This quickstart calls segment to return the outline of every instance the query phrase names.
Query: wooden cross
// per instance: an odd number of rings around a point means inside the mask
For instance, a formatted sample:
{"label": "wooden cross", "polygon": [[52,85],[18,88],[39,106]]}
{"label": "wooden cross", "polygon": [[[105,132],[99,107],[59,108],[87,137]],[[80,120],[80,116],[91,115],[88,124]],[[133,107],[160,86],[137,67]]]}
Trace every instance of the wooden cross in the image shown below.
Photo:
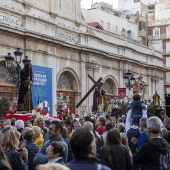
{"label": "wooden cross", "polygon": [[80,101],[76,106],[77,109],[89,95],[95,88],[96,87],[98,87],[101,82],[102,79],[104,79],[100,77],[96,82],[90,75],[87,76],[93,81],[94,85],[92,87]]}

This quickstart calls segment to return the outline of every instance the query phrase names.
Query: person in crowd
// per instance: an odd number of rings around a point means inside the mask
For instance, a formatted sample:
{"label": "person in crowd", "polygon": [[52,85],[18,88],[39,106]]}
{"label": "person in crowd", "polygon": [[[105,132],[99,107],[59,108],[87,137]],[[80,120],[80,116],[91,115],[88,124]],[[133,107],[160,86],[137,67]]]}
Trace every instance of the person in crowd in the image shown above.
{"label": "person in crowd", "polygon": [[16,136],[13,130],[9,130],[5,132],[2,139],[2,146],[7,156],[9,161],[12,168],[12,170],[28,170],[28,150],[26,148],[22,148],[22,149],[17,151],[19,143],[19,141]]}
{"label": "person in crowd", "polygon": [[32,124],[29,120],[28,122],[25,122],[25,127],[29,127],[32,128]]}
{"label": "person in crowd", "polygon": [[[22,131],[24,128],[24,121],[19,119],[19,121],[18,119],[15,123],[15,128],[16,126],[18,133],[19,131],[22,135]],[[23,140],[21,136],[20,141],[21,142]]]}
{"label": "person in crowd", "polygon": [[41,128],[41,133],[43,134],[43,138],[44,138],[48,131],[48,130],[45,126],[45,122],[43,117],[41,116],[37,116],[34,121],[34,122],[33,126],[37,126]]}
{"label": "person in crowd", "polygon": [[128,138],[126,134],[127,133],[120,133],[121,137],[121,139],[122,145],[126,146],[129,152],[131,158],[132,160],[132,156],[133,156],[131,151],[129,147]]}
{"label": "person in crowd", "polygon": [[147,118],[141,118],[139,124],[140,131],[140,135],[138,139],[134,138],[132,138],[132,142],[135,146],[137,143],[137,150],[140,150],[144,142],[148,139],[147,132],[147,123],[146,125]]}
{"label": "person in crowd", "polygon": [[[170,146],[170,118],[166,116],[165,115],[163,122],[164,127],[168,130],[166,131],[168,132],[164,133],[163,138],[168,142],[169,146]],[[170,162],[169,160],[168,166],[168,170],[170,169]],[[169,154],[170,152],[170,147],[169,148]]]}
{"label": "person in crowd", "polygon": [[95,137],[88,127],[84,126],[83,126],[75,130],[75,131],[70,139],[70,144],[73,154],[73,159],[72,161],[67,163],[66,166],[70,168],[72,170],[94,170],[98,169],[103,170],[109,170],[111,169],[101,164],[95,159],[96,153],[96,144]]}
{"label": "person in crowd", "polygon": [[96,126],[97,128],[96,130],[100,136],[101,135],[105,132],[105,123],[106,121],[104,117],[99,117],[100,118],[97,118],[96,122]]}
{"label": "person in crowd", "polygon": [[91,117],[89,116],[84,116],[82,120],[82,124],[83,124],[87,121],[90,121],[91,123]]}
{"label": "person in crowd", "polygon": [[106,142],[106,146],[103,146],[100,151],[99,154],[99,158],[101,159],[102,163],[103,164],[109,166],[112,170],[116,170],[120,169],[125,170],[133,170],[133,166],[129,152],[126,146],[122,145],[121,141],[121,137],[119,132],[118,129],[110,129],[107,135]]}
{"label": "person in crowd", "polygon": [[0,117],[0,144],[2,139],[3,133],[3,127],[4,119],[6,118]]}
{"label": "person in crowd", "polygon": [[71,170],[69,168],[61,164],[57,163],[51,163],[53,164],[39,165],[37,166],[36,170]]}
{"label": "person in crowd", "polygon": [[125,125],[123,123],[119,123],[118,122],[117,127],[120,133],[125,133]]}
{"label": "person in crowd", "polygon": [[111,115],[109,114],[107,114],[105,118],[106,118],[106,124],[109,123],[110,123],[110,119]]}
{"label": "person in crowd", "polygon": [[94,127],[92,122],[88,121],[86,121],[83,125],[83,127],[86,127],[92,132],[96,139],[95,141],[96,141],[97,151],[97,153],[102,146],[103,146],[103,142],[100,135],[99,135],[97,131],[94,130]]}
{"label": "person in crowd", "polygon": [[74,128],[70,134],[69,135],[70,138],[74,132],[77,128],[81,127],[81,125],[80,121],[75,121],[73,127]]}
{"label": "person in crowd", "polygon": [[133,160],[134,164],[141,164],[142,166],[142,170],[159,170],[163,169],[166,170],[168,169],[169,151],[168,153],[169,147],[169,146],[166,140],[162,138],[161,138],[160,134],[162,123],[160,119],[158,117],[154,116],[152,117],[151,117],[146,121],[147,125],[147,132],[149,140],[144,143],[139,151],[133,156]]}
{"label": "person in crowd", "polygon": [[106,145],[106,139],[108,131],[114,128],[114,125],[112,123],[108,123],[105,125],[106,129],[106,130],[101,137],[101,140],[103,140],[103,145]]}
{"label": "person in crowd", "polygon": [[15,126],[16,119],[14,118],[12,118],[11,121],[11,126]]}
{"label": "person in crowd", "polygon": [[62,134],[63,139],[64,139],[68,146],[69,146],[69,142],[68,133],[68,129],[65,127],[63,127]]}
{"label": "person in crowd", "polygon": [[33,138],[34,142],[38,145],[39,150],[42,148],[44,141],[43,137],[42,139],[41,128],[37,126],[33,126],[32,128],[34,132]]}
{"label": "person in crowd", "polygon": [[25,127],[22,132],[22,136],[23,140],[26,140],[26,148],[28,151],[28,168],[29,170],[33,170],[35,166],[34,162],[33,164],[33,159],[36,153],[38,153],[39,150],[37,144],[35,144],[35,142],[33,140],[34,132],[32,128],[26,127]]}
{"label": "person in crowd", "polygon": [[65,155],[65,150],[63,145],[62,144],[62,143],[54,141],[55,142],[51,142],[49,146],[47,147],[46,152],[46,156],[48,160],[49,160],[47,164],[55,163],[59,163],[64,165],[63,159],[64,153]]}
{"label": "person in crowd", "polygon": [[117,122],[117,119],[113,113],[112,112],[110,119],[111,123],[115,126]]}
{"label": "person in crowd", "polygon": [[63,125],[60,121],[54,120],[53,120],[50,125],[49,128],[49,134],[50,140],[44,143],[43,147],[42,148],[34,157],[34,164],[44,164],[48,162],[48,159],[46,157],[46,150],[50,143],[53,141],[61,142],[64,146],[65,150],[65,154],[63,158],[64,163],[68,162],[67,161],[68,153],[68,147],[62,136]]}
{"label": "person in crowd", "polygon": [[132,126],[130,128],[127,132],[126,134],[127,134],[129,146],[133,155],[136,153],[137,148],[137,144],[134,144],[132,139],[134,138],[138,139],[140,135],[139,126],[139,122],[133,120]]}
{"label": "person in crowd", "polygon": [[137,94],[136,93],[133,97],[133,101],[129,107],[130,111],[129,109],[126,120],[126,133],[129,130],[131,122],[139,122],[141,118],[147,118],[147,112],[146,107],[144,103],[141,99],[141,96]]}
{"label": "person in crowd", "polygon": [[4,131],[11,130],[14,128],[10,125],[6,125],[5,127],[4,125],[3,132],[4,133],[6,132]]}
{"label": "person in crowd", "polygon": [[3,170],[12,170],[12,168],[5,153],[1,145],[0,146],[0,169]]}

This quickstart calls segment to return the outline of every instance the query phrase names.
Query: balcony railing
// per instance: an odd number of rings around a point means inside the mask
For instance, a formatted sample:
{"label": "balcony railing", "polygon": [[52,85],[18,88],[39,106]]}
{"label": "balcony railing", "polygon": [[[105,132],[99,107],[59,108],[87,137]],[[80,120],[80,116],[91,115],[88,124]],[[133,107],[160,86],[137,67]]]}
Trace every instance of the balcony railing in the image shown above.
{"label": "balcony railing", "polygon": [[163,39],[170,39],[170,35],[164,34],[160,34],[159,36],[155,36],[151,35],[148,36],[148,40],[152,40]]}
{"label": "balcony railing", "polygon": [[162,53],[166,54],[170,54],[170,49],[166,50],[167,49],[162,49]]}

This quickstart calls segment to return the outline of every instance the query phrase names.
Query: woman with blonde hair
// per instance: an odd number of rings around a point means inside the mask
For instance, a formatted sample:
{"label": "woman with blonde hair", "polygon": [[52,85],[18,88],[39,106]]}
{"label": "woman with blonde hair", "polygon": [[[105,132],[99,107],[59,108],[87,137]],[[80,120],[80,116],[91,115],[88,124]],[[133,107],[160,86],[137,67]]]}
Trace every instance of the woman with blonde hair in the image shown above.
{"label": "woman with blonde hair", "polygon": [[6,156],[4,151],[1,145],[0,146],[0,169],[5,170],[12,170],[12,169],[8,160],[7,156]]}
{"label": "woman with blonde hair", "polygon": [[44,140],[41,136],[41,128],[37,126],[33,126],[32,128],[35,134],[34,134],[33,138],[34,142],[38,145],[39,151],[42,147],[44,142]]}
{"label": "woman with blonde hair", "polygon": [[3,135],[2,142],[2,146],[7,156],[11,166],[13,170],[27,170],[28,168],[28,161],[27,156],[28,158],[28,152],[26,148],[19,149],[17,152],[17,150],[19,145],[19,141],[16,136],[14,131],[13,130],[10,130],[6,131]]}
{"label": "woman with blonde hair", "polygon": [[33,126],[37,126],[41,128],[41,133],[43,134],[43,138],[44,138],[48,131],[48,130],[45,126],[45,121],[43,117],[41,116],[37,116],[34,121],[34,122]]}

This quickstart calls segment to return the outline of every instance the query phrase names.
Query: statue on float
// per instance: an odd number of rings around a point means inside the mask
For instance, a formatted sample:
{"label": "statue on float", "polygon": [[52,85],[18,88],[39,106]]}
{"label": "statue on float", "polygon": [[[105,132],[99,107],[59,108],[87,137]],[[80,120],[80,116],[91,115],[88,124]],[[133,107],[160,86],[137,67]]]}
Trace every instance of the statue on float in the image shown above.
{"label": "statue on float", "polygon": [[133,86],[133,95],[137,94],[141,96],[142,97],[144,97],[147,93],[147,88],[148,84],[147,86],[146,84],[143,80],[143,76],[139,75],[141,76],[137,77]]}

